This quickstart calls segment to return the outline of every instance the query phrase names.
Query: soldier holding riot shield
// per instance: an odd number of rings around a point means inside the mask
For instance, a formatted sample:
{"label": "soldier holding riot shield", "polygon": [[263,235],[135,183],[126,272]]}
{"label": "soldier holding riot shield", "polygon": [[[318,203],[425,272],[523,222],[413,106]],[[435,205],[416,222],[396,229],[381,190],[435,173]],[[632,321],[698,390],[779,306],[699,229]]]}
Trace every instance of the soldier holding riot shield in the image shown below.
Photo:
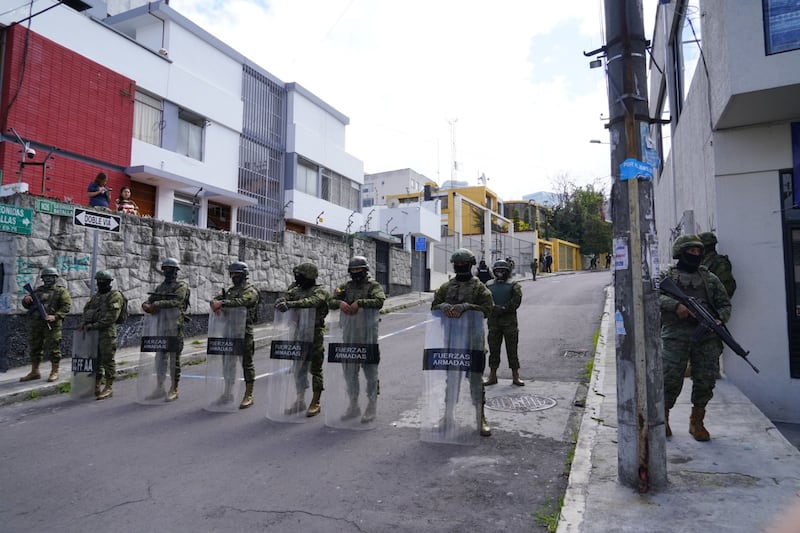
{"label": "soldier holding riot shield", "polygon": [[[491,313],[493,302],[491,294],[484,284],[472,276],[471,269],[476,262],[473,252],[462,247],[453,253],[451,257],[456,277],[442,284],[436,291],[430,308],[439,319],[432,322],[426,334],[426,351],[423,368],[426,379],[426,397],[430,399],[437,396],[436,388],[445,387],[444,396],[445,409],[444,415],[438,424],[439,431],[445,435],[440,437],[423,421],[423,440],[451,441],[449,435],[454,434],[457,443],[461,440],[457,433],[459,422],[454,415],[459,402],[461,377],[465,372],[469,381],[470,395],[476,416],[478,431],[481,436],[492,435],[484,411],[484,389],[482,374],[485,364],[485,348],[483,319]],[[446,380],[436,379],[440,370],[446,370]]]}
{"label": "soldier holding riot shield", "polygon": [[30,350],[31,366],[31,371],[19,380],[23,382],[40,379],[39,367],[42,359],[44,350],[48,352],[51,360],[51,371],[47,381],[52,382],[57,381],[61,356],[62,322],[71,309],[71,296],[65,287],[55,285],[59,274],[54,267],[46,267],[41,270],[40,276],[44,284],[33,290],[26,283],[25,287],[29,292],[22,300],[23,307],[28,310],[31,320],[28,345]]}
{"label": "soldier holding riot shield", "polygon": [[[189,305],[190,289],[186,282],[177,278],[180,265],[177,259],[169,257],[162,260],[161,267],[164,280],[140,307],[148,315],[145,319],[145,330],[142,336],[142,358],[139,378],[140,400],[151,401],[163,399],[168,402],[178,399],[178,386],[180,378],[180,356],[184,345],[183,332],[186,311]],[[171,386],[168,392],[163,389],[169,367]],[[146,394],[152,377],[155,376],[155,387],[150,394]]]}
{"label": "soldier holding riot shield", "polygon": [[[98,291],[90,299],[85,306],[79,327],[77,332],[97,332],[97,367],[94,372],[95,378],[95,396],[98,401],[111,397],[113,393],[112,387],[116,376],[116,365],[115,360],[117,336],[117,320],[125,305],[125,300],[120,290],[112,290],[113,276],[109,271],[102,270],[95,274]],[[102,379],[105,378],[105,383],[101,392]]]}
{"label": "soldier holding riot shield", "polygon": [[[337,287],[329,302],[329,308],[340,310],[339,333],[341,343],[330,343],[329,348],[329,363],[341,363],[347,401],[342,402],[343,409],[334,409],[330,417],[333,425],[358,418],[362,413],[359,403],[360,385],[360,370],[364,370],[367,404],[361,420],[361,424],[368,424],[375,420],[379,390],[378,367],[379,358],[378,337],[379,311],[383,306],[386,297],[381,284],[369,278],[369,264],[364,256],[354,256],[349,261],[348,270],[351,280]],[[345,350],[350,356],[345,356]],[[326,414],[326,421],[330,418]]]}

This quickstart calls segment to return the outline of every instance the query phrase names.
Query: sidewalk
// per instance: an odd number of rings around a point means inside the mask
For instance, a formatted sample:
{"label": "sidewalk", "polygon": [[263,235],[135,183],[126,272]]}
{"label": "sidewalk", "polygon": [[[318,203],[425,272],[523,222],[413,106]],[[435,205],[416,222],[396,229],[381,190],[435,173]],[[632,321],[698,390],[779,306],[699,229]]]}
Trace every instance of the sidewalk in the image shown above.
{"label": "sidewalk", "polygon": [[[50,364],[47,360],[42,362],[41,369],[42,379],[23,383],[19,382],[19,378],[27,374],[30,369],[30,365],[14,368],[0,374],[0,406],[36,397],[40,397],[59,393],[71,379],[70,358],[64,358],[61,363],[60,379],[55,382],[47,383],[46,378],[50,370]],[[433,293],[415,292],[387,298],[381,313],[395,312],[420,304],[429,305],[433,298]],[[140,350],[138,346],[118,348],[115,358],[117,365],[117,374],[122,376],[136,371],[140,357]],[[206,335],[185,338],[181,360],[184,364],[205,358]],[[272,337],[272,323],[262,323],[254,327],[254,334],[256,349],[267,347]],[[328,314],[328,322],[337,314],[338,310]]]}
{"label": "sidewalk", "polygon": [[800,453],[754,405],[730,381],[723,379],[717,382],[714,397],[707,407],[706,426],[713,437],[710,442],[696,442],[688,432],[691,387],[688,380],[670,416],[673,435],[666,443],[668,485],[662,489],[641,495],[635,490],[618,482],[617,449],[617,394],[613,315],[613,288],[609,288],[592,377],[558,529],[558,533],[617,532],[681,532],[709,531],[762,532],[790,507],[795,512],[794,519],[783,533],[800,532]]}

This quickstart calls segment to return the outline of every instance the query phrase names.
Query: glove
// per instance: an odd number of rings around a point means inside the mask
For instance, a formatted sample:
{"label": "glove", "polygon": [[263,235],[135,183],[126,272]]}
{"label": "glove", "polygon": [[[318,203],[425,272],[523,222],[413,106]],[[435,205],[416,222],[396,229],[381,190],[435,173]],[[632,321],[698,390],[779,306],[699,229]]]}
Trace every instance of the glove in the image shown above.
{"label": "glove", "polygon": [[446,313],[451,310],[452,310],[453,306],[453,305],[446,303],[441,303],[438,308],[442,313]]}
{"label": "glove", "polygon": [[285,300],[280,300],[282,301],[277,301],[275,304],[275,309],[276,309],[281,312],[285,312],[288,311],[289,307]]}
{"label": "glove", "polygon": [[456,304],[452,306],[452,309],[460,314],[464,313],[467,309],[467,304],[459,303],[461,304]]}
{"label": "glove", "polygon": [[505,306],[500,306],[494,305],[496,306],[493,306],[492,314],[495,316],[499,316],[505,313],[507,309],[506,308]]}

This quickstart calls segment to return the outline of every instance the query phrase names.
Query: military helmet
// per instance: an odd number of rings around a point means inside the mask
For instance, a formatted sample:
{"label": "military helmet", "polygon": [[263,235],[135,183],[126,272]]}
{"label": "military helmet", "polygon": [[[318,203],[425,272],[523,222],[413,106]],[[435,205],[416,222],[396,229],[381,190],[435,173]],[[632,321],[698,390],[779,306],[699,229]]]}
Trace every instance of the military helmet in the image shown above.
{"label": "military helmet", "polygon": [[698,235],[699,238],[702,242],[706,248],[716,245],[718,242],[716,235],[712,232],[705,232]]}
{"label": "military helmet", "polygon": [[497,260],[493,265],[493,270],[504,269],[508,270],[510,273],[510,267],[507,261],[503,260]]}
{"label": "military helmet", "polygon": [[697,235],[691,234],[686,235],[682,235],[675,239],[672,250],[672,255],[673,259],[679,259],[681,254],[685,249],[693,247],[699,247],[702,251],[705,248],[703,243]]}
{"label": "military helmet", "polygon": [[369,265],[365,256],[354,256],[349,260],[348,267],[348,272],[354,269],[358,269],[363,268],[369,270]]}
{"label": "military helmet", "polygon": [[314,264],[306,262],[298,265],[293,269],[293,273],[297,275],[299,274],[308,279],[312,280],[316,280],[318,276],[318,269]]}
{"label": "military helmet", "polygon": [[46,267],[41,269],[40,276],[42,279],[46,276],[58,276],[58,272],[56,268],[52,267]]}
{"label": "military helmet", "polygon": [[174,268],[179,270],[180,266],[179,262],[176,258],[168,257],[162,260],[161,267],[162,271],[165,267],[168,268]]}
{"label": "military helmet", "polygon": [[95,275],[95,279],[99,281],[112,281],[114,278],[112,274],[109,271],[105,270],[100,270],[102,271],[98,271]]}
{"label": "military helmet", "polygon": [[473,253],[469,249],[463,248],[458,248],[451,256],[451,263],[468,263],[472,265],[476,265],[476,259]]}
{"label": "military helmet", "polygon": [[242,273],[247,274],[249,270],[248,266],[245,262],[241,261],[238,261],[231,263],[228,269],[229,273]]}

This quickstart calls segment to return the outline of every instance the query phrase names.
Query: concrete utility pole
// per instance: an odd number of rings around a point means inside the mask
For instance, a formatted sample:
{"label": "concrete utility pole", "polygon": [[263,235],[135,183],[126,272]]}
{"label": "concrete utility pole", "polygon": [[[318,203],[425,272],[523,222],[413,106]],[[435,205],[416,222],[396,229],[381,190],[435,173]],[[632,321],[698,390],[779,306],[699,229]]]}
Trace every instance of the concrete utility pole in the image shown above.
{"label": "concrete utility pole", "polygon": [[621,170],[623,162],[631,160],[643,161],[642,134],[646,134],[650,123],[647,97],[646,48],[641,0],[605,0],[605,13],[607,42],[606,46],[611,150],[612,197],[617,384],[618,404],[618,473],[620,481],[643,492],[667,485],[662,365],[659,348],[659,311],[653,283],[659,275],[657,244],[654,215],[652,175],[645,178],[646,170],[635,176]]}

